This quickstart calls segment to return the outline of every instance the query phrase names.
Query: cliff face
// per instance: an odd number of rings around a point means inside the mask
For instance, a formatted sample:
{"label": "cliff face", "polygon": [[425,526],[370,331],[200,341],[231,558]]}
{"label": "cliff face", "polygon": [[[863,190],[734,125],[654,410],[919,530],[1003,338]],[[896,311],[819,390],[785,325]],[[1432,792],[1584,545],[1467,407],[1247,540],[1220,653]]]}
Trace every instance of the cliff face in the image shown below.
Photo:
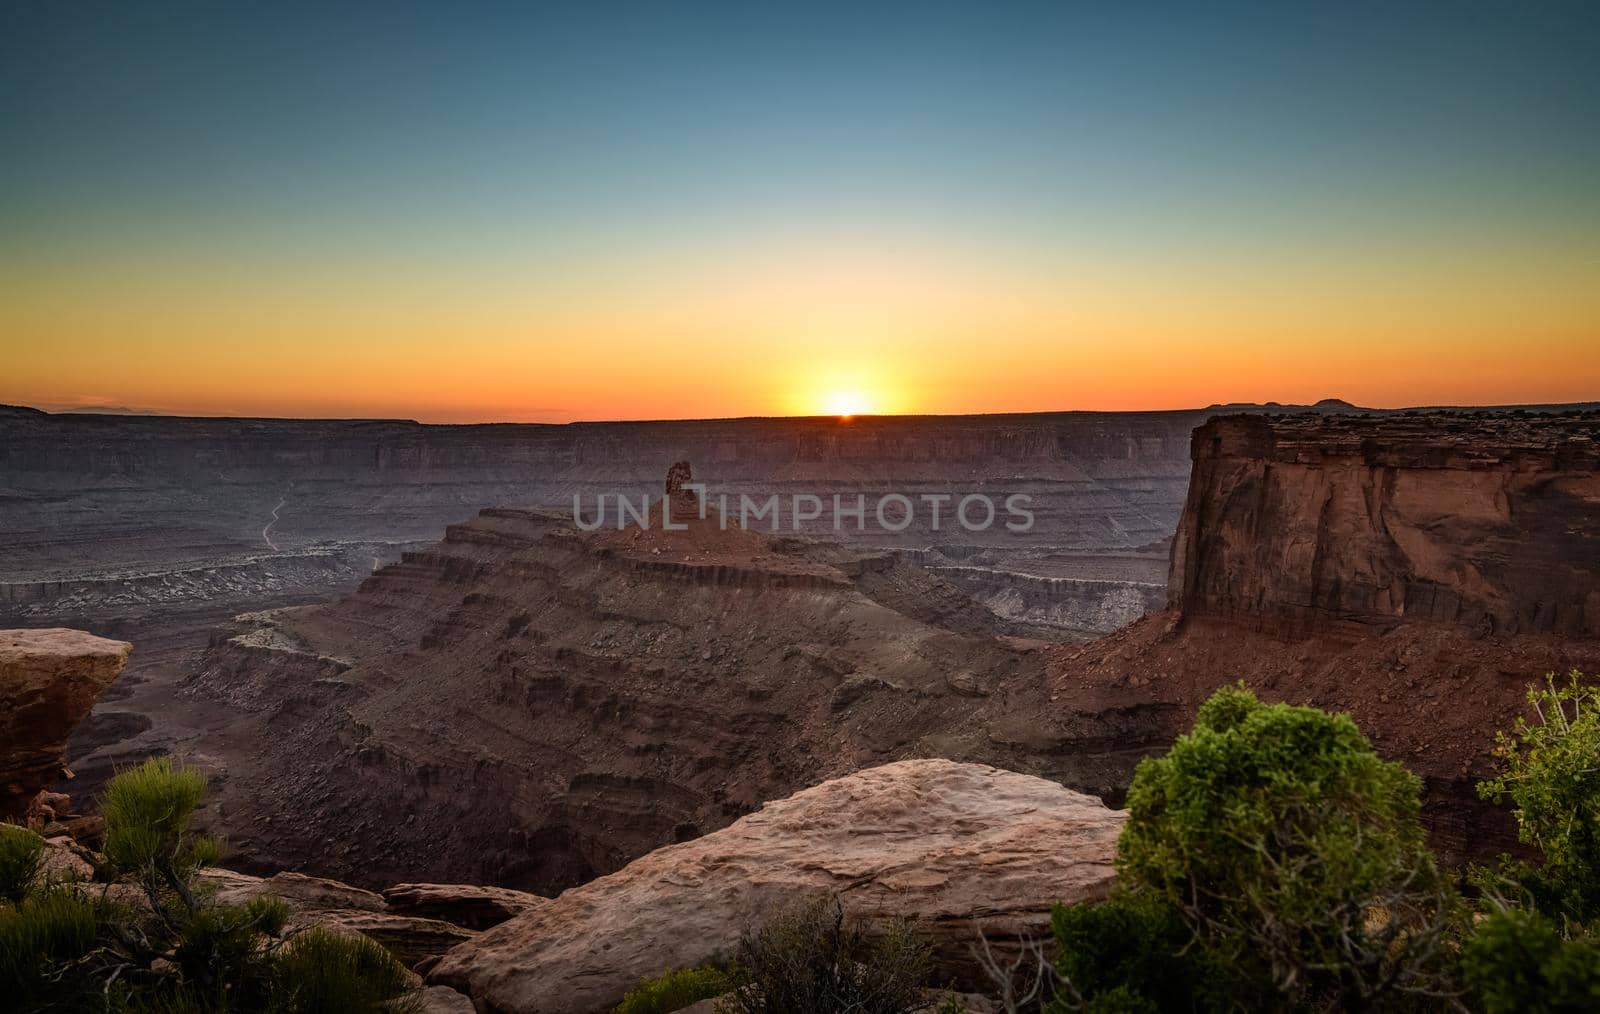
{"label": "cliff face", "polygon": [[1587,638],[1600,636],[1600,412],[1558,415],[1484,414],[1462,417],[1436,413],[1384,417],[1236,416],[1215,419],[1197,429],[1192,439],[1193,477],[1172,552],[1168,600],[1182,615],[1232,619],[1258,629],[1296,636],[1315,630],[1388,628],[1405,621],[1444,624],[1485,635],[1542,634]]}
{"label": "cliff face", "polygon": [[719,481],[750,477],[773,481],[837,477],[854,466],[868,467],[874,477],[946,479],[972,468],[982,474],[1006,474],[1020,465],[1028,476],[1146,474],[1182,464],[1184,440],[1201,412],[1059,413],[1008,416],[864,417],[844,423],[828,418],[763,418],[695,421],[439,426],[400,421],[269,420],[0,414],[0,471],[21,484],[46,486],[112,478],[175,486],[198,477],[206,482],[324,478],[342,482],[384,481],[385,477],[525,481],[531,477],[644,482],[655,488],[672,460],[693,460],[697,475]]}

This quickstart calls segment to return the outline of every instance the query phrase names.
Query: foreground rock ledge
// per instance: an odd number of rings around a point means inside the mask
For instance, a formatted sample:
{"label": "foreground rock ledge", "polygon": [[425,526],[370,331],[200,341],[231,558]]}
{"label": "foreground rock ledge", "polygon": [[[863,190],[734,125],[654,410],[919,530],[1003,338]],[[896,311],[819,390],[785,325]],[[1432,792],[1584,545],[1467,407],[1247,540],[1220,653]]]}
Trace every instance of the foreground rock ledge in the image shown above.
{"label": "foreground rock ledge", "polygon": [[913,918],[936,945],[945,968],[973,973],[970,950],[982,934],[1000,949],[1047,933],[1051,903],[1101,898],[1110,890],[1115,842],[1125,818],[1096,799],[1045,780],[986,766],[915,759],[869,769],[798,792],[701,839],[652,851],[615,873],[567,891],[548,904],[501,924],[446,953],[428,979],[470,994],[482,1011],[564,1014],[609,1010],[641,979],[675,967],[692,967],[732,953],[741,931],[758,924],[777,907],[813,893],[836,893],[851,916],[864,919]]}
{"label": "foreground rock ledge", "polygon": [[74,727],[86,717],[99,696],[121,672],[133,645],[66,628],[0,630],[0,819],[24,816],[36,794],[56,781],[63,771],[65,744]]}

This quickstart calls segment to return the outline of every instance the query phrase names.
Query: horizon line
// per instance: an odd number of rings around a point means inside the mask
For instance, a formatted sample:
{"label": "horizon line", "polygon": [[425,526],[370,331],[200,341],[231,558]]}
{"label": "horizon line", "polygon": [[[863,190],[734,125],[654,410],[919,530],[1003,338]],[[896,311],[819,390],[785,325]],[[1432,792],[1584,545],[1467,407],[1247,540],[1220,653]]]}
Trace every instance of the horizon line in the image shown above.
{"label": "horizon line", "polygon": [[559,427],[593,425],[633,425],[790,420],[830,420],[844,425],[865,420],[903,420],[1024,417],[1058,415],[1143,415],[1260,410],[1326,411],[1338,415],[1341,408],[1356,413],[1382,413],[1470,411],[1474,412],[1579,410],[1600,408],[1600,399],[1576,401],[1479,404],[1359,405],[1337,398],[1325,398],[1313,403],[1269,402],[1217,402],[1202,406],[1130,409],[1053,409],[1008,412],[805,414],[589,419],[576,419],[563,422],[516,421],[488,419],[459,422],[427,422],[405,416],[313,416],[185,413],[143,409],[99,410],[93,407],[53,409],[32,405],[0,402],[0,411],[22,411],[54,417],[90,417],[123,419],[237,421],[323,423],[373,423],[406,424],[421,427],[514,426],[535,427]]}

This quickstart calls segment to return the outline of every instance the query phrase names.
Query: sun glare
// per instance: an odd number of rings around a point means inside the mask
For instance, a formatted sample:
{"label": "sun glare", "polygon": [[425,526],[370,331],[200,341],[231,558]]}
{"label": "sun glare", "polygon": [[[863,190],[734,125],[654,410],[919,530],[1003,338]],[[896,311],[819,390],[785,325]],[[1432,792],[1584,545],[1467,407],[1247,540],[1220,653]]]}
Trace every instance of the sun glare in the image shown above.
{"label": "sun glare", "polygon": [[824,413],[846,419],[859,415],[868,414],[871,410],[870,404],[865,396],[858,392],[832,392],[824,398]]}

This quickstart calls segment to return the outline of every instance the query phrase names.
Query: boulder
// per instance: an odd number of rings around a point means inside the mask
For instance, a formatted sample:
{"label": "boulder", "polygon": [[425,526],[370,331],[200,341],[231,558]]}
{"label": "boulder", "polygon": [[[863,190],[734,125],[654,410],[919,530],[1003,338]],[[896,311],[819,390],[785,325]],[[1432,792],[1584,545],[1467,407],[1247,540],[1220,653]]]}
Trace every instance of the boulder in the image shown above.
{"label": "boulder", "polygon": [[486,929],[547,903],[549,899],[522,891],[490,886],[438,884],[398,884],[384,890],[383,898],[389,910],[393,912],[443,920],[470,929]]}
{"label": "boulder", "polygon": [[408,968],[414,968],[443,954],[453,947],[473,938],[474,932],[444,921],[389,913],[354,910],[314,910],[300,913],[290,925],[316,926],[337,933],[356,933],[369,937],[383,946]]}
{"label": "boulder", "polygon": [[92,881],[95,875],[95,868],[88,853],[68,836],[57,836],[44,839],[44,848],[37,876],[37,881],[74,881],[84,883]]}
{"label": "boulder", "polygon": [[294,911],[317,910],[347,910],[381,912],[386,908],[383,898],[378,894],[337,881],[290,872],[282,872],[263,878],[219,868],[207,868],[196,874],[199,884],[215,889],[215,900],[227,904],[241,904],[260,895],[270,895],[280,898]]}
{"label": "boulder", "polygon": [[642,979],[675,967],[693,967],[731,956],[741,932],[759,925],[774,909],[809,896],[835,894],[851,917],[868,921],[911,918],[937,948],[943,973],[979,985],[972,949],[984,937],[1001,956],[1047,935],[1051,904],[1101,898],[1113,883],[1112,857],[1125,815],[1050,781],[986,766],[938,760],[910,760],[877,767],[823,783],[773,803],[717,832],[646,854],[617,872],[574,889],[451,950],[433,967],[428,980],[467,992],[483,1011],[573,1014],[610,1009]]}
{"label": "boulder", "polygon": [[417,1005],[415,1014],[476,1014],[475,1008],[470,999],[460,993],[443,986],[430,986],[416,991],[413,995]]}
{"label": "boulder", "polygon": [[378,941],[408,967],[415,966],[472,937],[472,931],[445,921],[389,912],[381,895],[336,881],[286,872],[263,878],[210,867],[197,874],[197,881],[214,892],[215,901],[228,904],[242,904],[258,896],[275,896],[285,902],[291,911],[289,929],[320,928],[339,933],[359,933]]}
{"label": "boulder", "polygon": [[121,671],[133,647],[128,643],[100,638],[79,630],[60,628],[0,630],[0,818],[24,818],[37,797],[65,772],[64,751],[69,734],[88,714],[96,700]]}

